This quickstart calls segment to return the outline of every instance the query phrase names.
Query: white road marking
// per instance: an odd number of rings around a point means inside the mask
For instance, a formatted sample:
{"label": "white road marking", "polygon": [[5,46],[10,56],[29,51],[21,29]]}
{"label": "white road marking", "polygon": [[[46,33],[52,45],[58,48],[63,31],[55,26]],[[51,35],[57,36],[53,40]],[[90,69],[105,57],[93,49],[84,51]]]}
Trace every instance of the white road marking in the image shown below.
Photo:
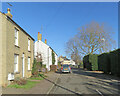
{"label": "white road marking", "polygon": [[96,89],[97,92],[102,96],[104,95],[100,92],[100,91]]}
{"label": "white road marking", "polygon": [[61,74],[57,77],[57,78],[54,83],[55,83],[55,84],[51,85],[53,86],[48,90],[47,94],[49,94],[53,88],[56,83]]}

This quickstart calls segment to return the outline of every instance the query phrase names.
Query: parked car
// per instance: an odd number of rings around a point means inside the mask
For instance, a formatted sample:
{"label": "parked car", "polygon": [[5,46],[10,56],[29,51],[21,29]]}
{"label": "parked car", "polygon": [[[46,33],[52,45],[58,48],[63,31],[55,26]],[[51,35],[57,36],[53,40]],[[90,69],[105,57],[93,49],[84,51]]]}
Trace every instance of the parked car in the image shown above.
{"label": "parked car", "polygon": [[66,64],[63,64],[61,67],[61,72],[66,72],[71,73],[71,69],[70,65]]}

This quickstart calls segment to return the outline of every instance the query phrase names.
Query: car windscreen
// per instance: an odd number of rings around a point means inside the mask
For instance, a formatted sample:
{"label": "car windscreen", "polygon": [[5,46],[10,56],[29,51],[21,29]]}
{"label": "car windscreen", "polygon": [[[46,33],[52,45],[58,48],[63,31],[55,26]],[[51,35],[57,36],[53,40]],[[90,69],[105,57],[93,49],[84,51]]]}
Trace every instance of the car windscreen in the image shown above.
{"label": "car windscreen", "polygon": [[64,68],[69,67],[69,65],[63,65]]}

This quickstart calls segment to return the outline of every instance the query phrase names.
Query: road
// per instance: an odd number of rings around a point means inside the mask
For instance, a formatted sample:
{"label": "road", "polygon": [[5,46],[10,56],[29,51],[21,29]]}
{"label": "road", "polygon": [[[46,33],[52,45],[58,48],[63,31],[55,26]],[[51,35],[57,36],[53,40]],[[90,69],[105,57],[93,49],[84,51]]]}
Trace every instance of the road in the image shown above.
{"label": "road", "polygon": [[59,73],[59,72],[55,74],[60,74],[59,78],[57,79],[56,83],[52,89],[51,89],[49,94],[98,94],[102,96],[104,96],[104,94],[120,94],[120,84],[119,80],[120,80],[119,78],[113,76],[107,75],[101,73],[97,73],[88,71],[85,71],[81,69],[73,68],[71,74],[67,73]]}

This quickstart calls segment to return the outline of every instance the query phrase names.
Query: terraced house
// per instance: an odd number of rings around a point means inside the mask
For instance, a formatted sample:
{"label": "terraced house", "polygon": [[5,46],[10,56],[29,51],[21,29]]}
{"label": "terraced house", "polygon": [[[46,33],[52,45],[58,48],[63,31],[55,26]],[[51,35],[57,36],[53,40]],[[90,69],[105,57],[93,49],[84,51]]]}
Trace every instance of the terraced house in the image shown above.
{"label": "terraced house", "polygon": [[8,13],[6,14],[0,12],[0,21],[2,21],[0,26],[3,26],[1,27],[2,33],[2,37],[1,35],[2,42],[0,46],[2,46],[0,50],[2,50],[1,54],[0,55],[0,63],[2,70],[0,70],[0,85],[4,86],[9,84],[11,80],[15,80],[14,79],[19,77],[20,78],[27,78],[31,76],[31,71],[34,57],[33,56],[34,39],[23,29],[12,19],[12,16],[10,12],[10,10],[9,8],[7,9]]}

